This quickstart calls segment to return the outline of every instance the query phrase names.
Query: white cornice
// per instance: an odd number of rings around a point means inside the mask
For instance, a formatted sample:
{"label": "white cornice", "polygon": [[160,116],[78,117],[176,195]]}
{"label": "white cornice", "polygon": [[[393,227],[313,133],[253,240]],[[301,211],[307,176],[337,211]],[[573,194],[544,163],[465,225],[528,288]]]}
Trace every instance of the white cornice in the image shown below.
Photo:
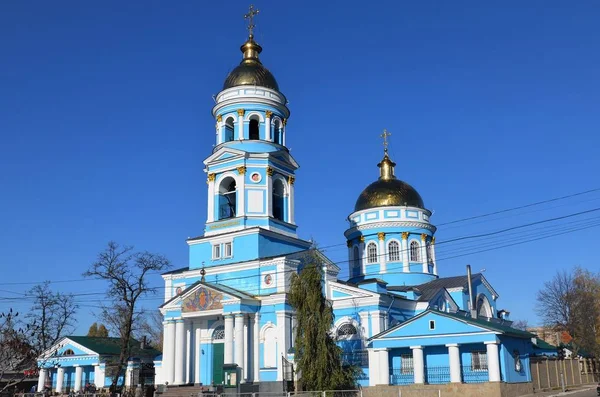
{"label": "white cornice", "polygon": [[408,221],[404,222],[390,221],[383,221],[379,222],[355,226],[346,230],[344,234],[347,238],[351,234],[358,231],[381,228],[400,228],[404,227],[419,228],[425,229],[434,232],[436,231],[436,227],[428,223],[420,222],[412,222]]}

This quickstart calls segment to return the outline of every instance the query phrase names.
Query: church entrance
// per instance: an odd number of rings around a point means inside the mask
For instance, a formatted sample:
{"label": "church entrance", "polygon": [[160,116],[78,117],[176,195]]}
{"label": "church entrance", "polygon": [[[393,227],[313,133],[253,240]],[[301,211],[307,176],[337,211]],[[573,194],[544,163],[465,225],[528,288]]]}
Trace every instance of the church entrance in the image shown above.
{"label": "church entrance", "polygon": [[213,345],[212,343],[213,351],[212,365],[213,370],[212,379],[212,385],[220,385],[224,383],[224,373],[223,369],[224,361],[224,326],[219,326],[214,330],[213,335]]}

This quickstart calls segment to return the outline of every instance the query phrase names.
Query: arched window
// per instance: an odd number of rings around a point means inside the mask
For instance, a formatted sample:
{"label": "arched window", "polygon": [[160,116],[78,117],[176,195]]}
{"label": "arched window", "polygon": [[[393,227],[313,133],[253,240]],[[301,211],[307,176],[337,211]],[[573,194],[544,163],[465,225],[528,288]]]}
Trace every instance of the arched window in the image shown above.
{"label": "arched window", "polygon": [[72,349],[68,349],[64,351],[63,356],[71,356],[75,354],[73,350]]}
{"label": "arched window", "polygon": [[357,330],[355,326],[349,323],[345,323],[338,328],[336,334],[337,338],[343,337],[342,338],[346,337],[346,338],[355,336],[358,334]]}
{"label": "arched window", "polygon": [[420,246],[418,242],[413,240],[410,244],[410,261],[416,262],[420,262],[421,261],[420,252]]}
{"label": "arched window", "polygon": [[492,316],[492,309],[490,304],[486,296],[484,295],[479,295],[478,299],[477,300],[477,307],[476,305],[478,315],[482,317],[491,318]]}
{"label": "arched window", "polygon": [[273,124],[273,132],[272,134],[273,138],[273,142],[277,144],[282,144],[281,133],[281,124],[279,120],[275,120]]}
{"label": "arched window", "polygon": [[378,256],[377,251],[377,244],[373,242],[370,242],[367,246],[367,263],[371,264],[376,263],[377,263]]}
{"label": "arched window", "polygon": [[218,219],[224,219],[231,218],[236,216],[236,182],[234,178],[230,177],[226,177],[221,183],[219,189],[219,215]]}
{"label": "arched window", "polygon": [[399,245],[397,241],[390,241],[388,245],[388,253],[389,261],[392,262],[396,261],[400,261],[400,250]]}
{"label": "arched window", "polygon": [[352,277],[354,277],[360,275],[361,271],[360,270],[360,256],[359,249],[356,245],[353,250],[353,261],[352,265],[353,265]]}
{"label": "arched window", "polygon": [[252,140],[258,140],[260,139],[259,130],[259,121],[256,119],[251,119],[249,125],[249,139]]}
{"label": "arched window", "polygon": [[225,338],[225,330],[223,325],[216,327],[213,332],[212,337],[213,342],[218,341],[223,341]]}
{"label": "arched window", "polygon": [[272,368],[277,367],[277,346],[276,327],[270,327],[265,330],[264,335],[264,341],[263,345],[264,353],[264,368]]}
{"label": "arched window", "polygon": [[285,189],[283,183],[281,179],[276,179],[273,184],[272,207],[273,205],[273,217],[278,220],[285,221]]}
{"label": "arched window", "polygon": [[224,132],[224,142],[228,142],[234,140],[234,119],[230,117],[225,121]]}

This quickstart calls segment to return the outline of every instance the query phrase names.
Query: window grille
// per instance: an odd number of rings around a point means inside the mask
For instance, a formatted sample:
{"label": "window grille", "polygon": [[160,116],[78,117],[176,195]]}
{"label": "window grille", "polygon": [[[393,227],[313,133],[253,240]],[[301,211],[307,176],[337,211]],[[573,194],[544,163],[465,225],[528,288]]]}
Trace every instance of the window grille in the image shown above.
{"label": "window grille", "polygon": [[474,371],[485,371],[488,369],[487,358],[487,352],[485,351],[474,351],[472,352],[471,353],[471,370]]}
{"label": "window grille", "polygon": [[368,244],[367,249],[367,263],[371,264],[376,263],[377,263],[377,255],[378,257],[377,250],[377,244],[373,242],[372,242]]}
{"label": "window grille", "polygon": [[402,354],[401,357],[401,374],[412,374],[413,372],[414,365],[413,364],[413,358],[412,354]]}
{"label": "window grille", "polygon": [[416,262],[420,262],[421,261],[420,252],[420,246],[418,242],[414,241],[410,243],[410,261]]}
{"label": "window grille", "polygon": [[347,323],[340,326],[337,331],[337,337],[341,337],[357,335],[357,330],[355,326],[349,323]]}
{"label": "window grille", "polygon": [[399,245],[397,241],[391,241],[388,245],[388,249],[389,261],[393,262],[394,261],[400,261],[400,252]]}
{"label": "window grille", "polygon": [[225,338],[225,331],[224,326],[219,326],[214,330],[212,339],[215,340],[224,340]]}

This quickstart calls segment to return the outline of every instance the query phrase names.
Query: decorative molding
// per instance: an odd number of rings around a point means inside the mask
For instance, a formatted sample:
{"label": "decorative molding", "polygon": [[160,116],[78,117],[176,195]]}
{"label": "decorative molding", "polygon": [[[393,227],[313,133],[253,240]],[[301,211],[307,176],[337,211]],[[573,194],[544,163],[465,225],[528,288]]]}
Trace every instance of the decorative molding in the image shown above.
{"label": "decorative molding", "polygon": [[288,181],[290,185],[294,185],[295,181],[295,177],[293,176],[289,176],[288,179]]}
{"label": "decorative molding", "polygon": [[272,167],[268,166],[266,170],[267,175],[269,176],[273,176],[273,173],[274,171]]}
{"label": "decorative molding", "polygon": [[362,234],[359,238],[359,240],[362,244],[363,243],[365,242],[365,238]]}
{"label": "decorative molding", "polygon": [[218,115],[216,119],[217,121],[217,122],[221,123],[222,121],[222,115]]}
{"label": "decorative molding", "polygon": [[244,175],[246,172],[246,166],[238,166],[237,169],[238,174],[240,175]]}
{"label": "decorative molding", "polygon": [[215,180],[216,174],[214,173],[209,173],[208,176],[208,181],[212,182],[213,181]]}
{"label": "decorative molding", "polygon": [[240,116],[244,116],[245,112],[245,110],[243,109],[237,109],[237,114]]}
{"label": "decorative molding", "polygon": [[399,222],[386,222],[381,222],[366,224],[355,226],[349,229],[345,233],[345,235],[348,236],[356,231],[361,231],[370,229],[383,228],[399,228],[403,227],[408,228],[419,228],[428,230],[432,231],[432,232],[436,230],[435,226],[426,223],[420,222],[401,221]]}
{"label": "decorative molding", "polygon": [[350,248],[351,248],[353,244],[351,240],[347,240],[347,247]]}
{"label": "decorative molding", "polygon": [[423,233],[421,235],[421,241],[425,242],[427,238],[427,234]]}
{"label": "decorative molding", "polygon": [[409,232],[402,232],[402,240],[408,240],[409,234]]}
{"label": "decorative molding", "polygon": [[265,113],[265,114],[267,118],[271,118],[273,114],[273,112],[269,110],[268,109]]}
{"label": "decorative molding", "polygon": [[385,239],[385,233],[383,232],[378,232],[377,235],[378,235],[378,239],[382,241]]}
{"label": "decorative molding", "polygon": [[286,126],[287,122],[287,118],[283,118],[282,121],[283,126]]}

